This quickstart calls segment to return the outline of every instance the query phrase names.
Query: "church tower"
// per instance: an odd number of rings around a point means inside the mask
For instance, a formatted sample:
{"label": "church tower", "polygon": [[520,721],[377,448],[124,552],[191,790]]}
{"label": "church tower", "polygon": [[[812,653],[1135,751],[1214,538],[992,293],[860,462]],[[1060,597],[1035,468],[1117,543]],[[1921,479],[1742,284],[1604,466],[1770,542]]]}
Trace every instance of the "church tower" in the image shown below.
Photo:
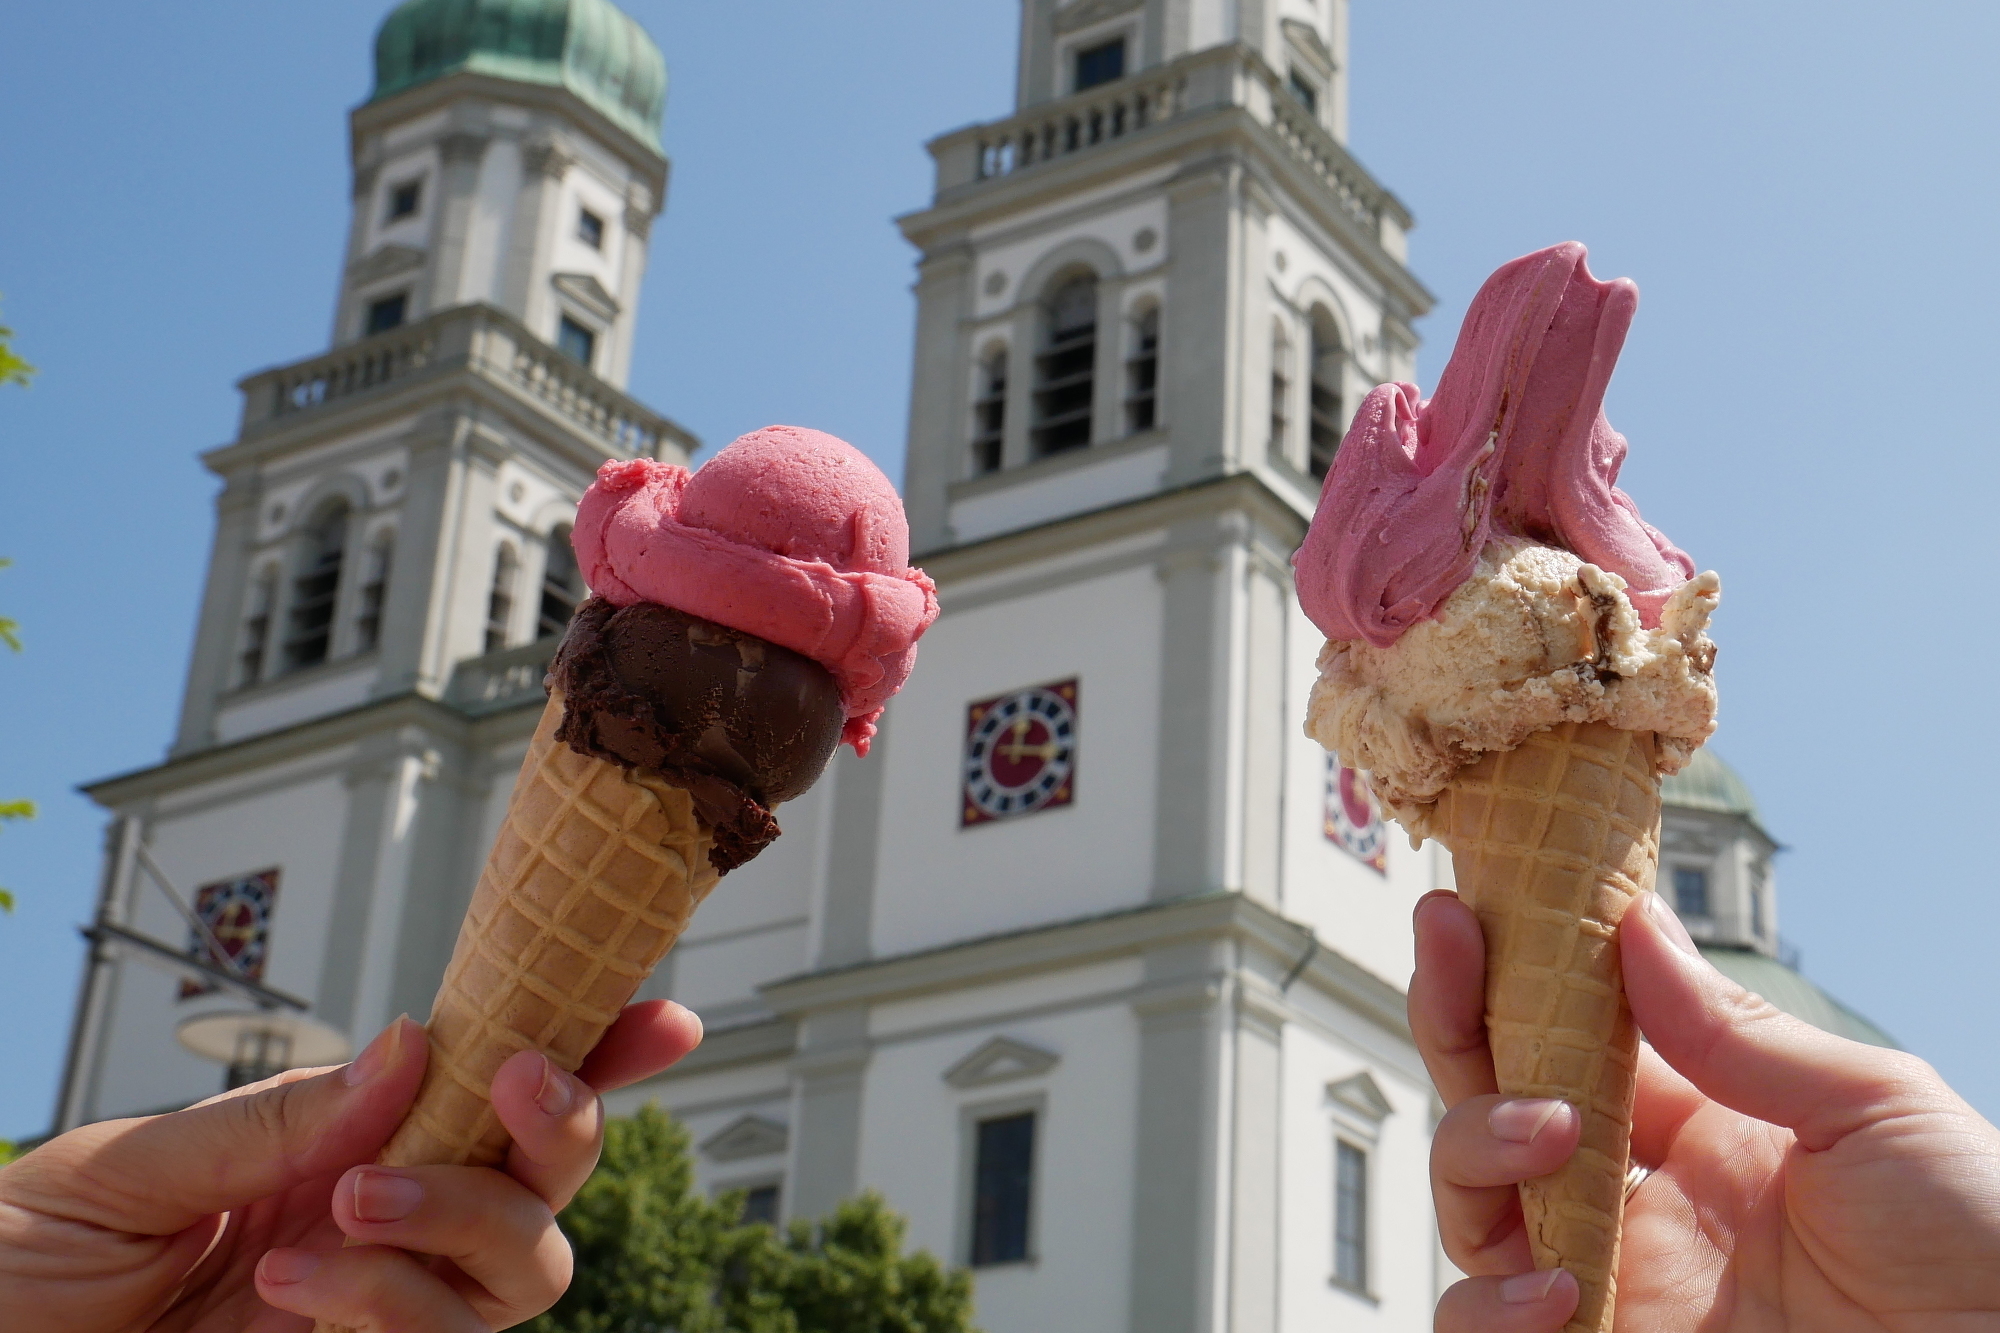
{"label": "church tower", "polygon": [[373,95],[352,113],[353,209],[328,351],[246,377],[238,438],[202,458],[222,484],[207,580],[178,731],[165,763],[93,785],[90,793],[113,813],[99,910],[58,1127],[210,1095],[220,1071],[195,1055],[205,1015],[220,1023],[250,1004],[273,1018],[252,1051],[219,1051],[240,1076],[296,1061],[295,1038],[322,1052],[361,1042],[400,1011],[424,1012],[540,703],[541,671],[583,590],[567,538],[575,503],[602,461],[641,454],[685,463],[695,443],[683,429],[623,393],[650,225],[663,206],[668,168],[659,140],[666,72],[658,47],[608,0],[406,0],[378,31]]}

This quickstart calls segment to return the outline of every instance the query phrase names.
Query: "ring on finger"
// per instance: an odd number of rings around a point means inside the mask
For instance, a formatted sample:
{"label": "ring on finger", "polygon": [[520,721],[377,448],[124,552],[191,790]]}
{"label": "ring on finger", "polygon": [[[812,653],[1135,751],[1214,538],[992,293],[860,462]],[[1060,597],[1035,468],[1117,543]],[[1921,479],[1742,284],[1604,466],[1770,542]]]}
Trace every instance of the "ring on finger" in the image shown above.
{"label": "ring on finger", "polygon": [[1633,1161],[1627,1169],[1623,1199],[1629,1202],[1640,1186],[1652,1173],[1652,1169]]}

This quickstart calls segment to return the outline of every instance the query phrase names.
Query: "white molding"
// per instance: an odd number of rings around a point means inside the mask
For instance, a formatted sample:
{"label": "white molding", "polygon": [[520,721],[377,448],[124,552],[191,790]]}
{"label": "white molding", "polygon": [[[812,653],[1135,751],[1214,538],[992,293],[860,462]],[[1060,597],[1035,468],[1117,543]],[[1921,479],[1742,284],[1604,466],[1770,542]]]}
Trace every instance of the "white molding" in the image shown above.
{"label": "white molding", "polygon": [[733,1162],[751,1158],[772,1156],[786,1152],[790,1142],[789,1128],[781,1122],[755,1114],[746,1114],[704,1141],[699,1147],[703,1155],[716,1162]]}
{"label": "white molding", "polygon": [[362,286],[422,268],[428,259],[427,252],[417,247],[391,242],[381,246],[349,267],[348,275],[351,285]]}
{"label": "white molding", "polygon": [[944,1081],[955,1088],[967,1089],[1020,1079],[1044,1073],[1059,1062],[1060,1056],[1054,1052],[1003,1036],[994,1037],[954,1064],[942,1075]]}
{"label": "white molding", "polygon": [[554,273],[550,279],[556,289],[591,314],[608,323],[616,319],[621,310],[620,302],[593,276],[587,273]]}

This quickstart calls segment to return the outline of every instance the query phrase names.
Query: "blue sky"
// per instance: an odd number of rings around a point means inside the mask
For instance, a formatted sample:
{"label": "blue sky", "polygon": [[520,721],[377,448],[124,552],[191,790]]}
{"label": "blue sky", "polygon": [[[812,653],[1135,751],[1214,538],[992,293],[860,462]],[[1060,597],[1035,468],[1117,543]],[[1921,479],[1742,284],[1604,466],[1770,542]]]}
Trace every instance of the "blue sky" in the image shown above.
{"label": "blue sky", "polygon": [[[1441,302],[1421,327],[1420,381],[1431,387],[1472,290],[1500,261],[1561,239],[1585,240],[1598,275],[1635,277],[1644,297],[1608,407],[1634,448],[1624,481],[1652,521],[1723,578],[1720,752],[1749,780],[1778,839],[1783,933],[1802,948],[1805,972],[1932,1060],[1990,1117],[2000,1111],[1991,1017],[2000,1010],[2000,969],[1982,960],[2000,922],[1987,834],[2000,716],[1989,706],[1996,425],[1976,401],[2000,356],[1993,144],[2000,141],[2000,7],[1918,0],[1898,7],[1768,0],[1615,6],[1572,0],[1354,0],[1352,149],[1418,216],[1411,263]],[[7,1015],[0,1137],[45,1127],[67,1036],[102,826],[74,784],[158,761],[174,720],[209,536],[214,486],[193,455],[232,436],[239,376],[324,346],[348,204],[344,112],[367,92],[369,40],[388,0],[101,2],[13,8],[0,49],[9,131],[0,140],[0,316],[43,372],[32,391],[0,390],[0,607],[22,621],[29,652],[0,663],[0,797],[33,796],[44,817],[0,832],[0,879],[22,902],[0,925],[0,1003]],[[1016,0],[627,1],[668,53],[672,194],[656,238],[631,388],[714,443],[775,420],[837,431],[900,471],[912,321],[910,255],[889,220],[927,200],[926,137],[1010,109]]]}

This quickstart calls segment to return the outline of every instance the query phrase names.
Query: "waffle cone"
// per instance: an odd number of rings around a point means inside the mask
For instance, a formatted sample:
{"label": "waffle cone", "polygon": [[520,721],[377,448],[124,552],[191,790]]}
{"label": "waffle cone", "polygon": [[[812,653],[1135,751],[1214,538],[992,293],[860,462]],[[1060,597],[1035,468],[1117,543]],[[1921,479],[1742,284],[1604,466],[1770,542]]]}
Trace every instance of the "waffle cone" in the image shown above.
{"label": "waffle cone", "polygon": [[1601,723],[1567,723],[1534,734],[1512,751],[1491,752],[1460,772],[1438,800],[1433,827],[1453,853],[1459,894],[1480,918],[1487,942],[1486,1022],[1500,1090],[1509,1097],[1562,1098],[1578,1108],[1583,1118],[1579,1150],[1561,1171],[1519,1186],[1536,1268],[1566,1267],[1578,1280],[1582,1297],[1565,1333],[1608,1333],[1612,1325],[1635,1079],[1637,1038],[1623,989],[1615,931],[1629,905],[1653,887],[1657,865],[1660,798],[1654,734],[1622,731]]}

